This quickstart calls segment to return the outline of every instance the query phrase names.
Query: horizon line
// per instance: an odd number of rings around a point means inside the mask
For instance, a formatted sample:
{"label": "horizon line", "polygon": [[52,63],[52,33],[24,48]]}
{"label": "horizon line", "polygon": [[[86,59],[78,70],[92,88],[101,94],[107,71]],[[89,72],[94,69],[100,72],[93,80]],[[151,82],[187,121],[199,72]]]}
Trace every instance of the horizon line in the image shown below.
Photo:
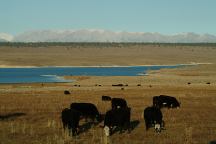
{"label": "horizon line", "polygon": [[17,34],[12,34],[8,32],[0,32],[0,34],[6,34],[10,35],[14,37],[18,35],[20,35],[26,33],[34,32],[49,31],[62,33],[63,32],[74,32],[84,30],[92,32],[103,32],[110,31],[114,33],[120,33],[125,32],[129,33],[144,34],[148,33],[155,34],[160,34],[166,36],[171,36],[178,35],[189,34],[189,33],[201,35],[207,35],[205,34],[216,36],[216,34],[213,34],[208,32],[200,33],[201,32],[186,31],[171,33],[158,32],[154,31],[153,32],[145,31],[135,31],[119,30],[102,29],[100,28],[80,28],[76,29],[36,29],[28,30],[16,33]]}

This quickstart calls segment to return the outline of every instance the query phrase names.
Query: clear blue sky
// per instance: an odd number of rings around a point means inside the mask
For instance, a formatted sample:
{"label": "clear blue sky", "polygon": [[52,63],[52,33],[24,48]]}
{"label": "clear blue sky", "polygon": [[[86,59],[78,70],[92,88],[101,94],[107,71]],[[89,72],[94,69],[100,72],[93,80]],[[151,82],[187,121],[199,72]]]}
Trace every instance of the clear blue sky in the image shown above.
{"label": "clear blue sky", "polygon": [[164,34],[174,34],[184,32],[193,32],[201,34],[207,33],[216,35],[216,0],[0,0],[0,32],[12,34],[18,34],[26,31],[37,30],[52,30],[81,29],[101,29],[117,31],[142,32],[158,32]]}

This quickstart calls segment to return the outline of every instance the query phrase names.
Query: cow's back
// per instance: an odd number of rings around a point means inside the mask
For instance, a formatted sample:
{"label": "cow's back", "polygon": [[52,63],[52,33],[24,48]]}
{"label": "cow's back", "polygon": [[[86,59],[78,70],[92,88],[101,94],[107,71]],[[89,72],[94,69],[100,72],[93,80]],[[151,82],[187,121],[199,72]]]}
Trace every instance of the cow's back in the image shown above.
{"label": "cow's back", "polygon": [[74,109],[81,112],[83,114],[91,114],[89,115],[94,114],[99,114],[99,113],[95,105],[91,103],[72,103],[70,107],[72,109]]}
{"label": "cow's back", "polygon": [[102,101],[111,101],[112,98],[109,96],[104,96],[103,94],[102,99]]}
{"label": "cow's back", "polygon": [[104,125],[108,125],[108,126],[110,125],[117,126],[121,125],[125,123],[129,123],[130,121],[130,114],[131,108],[127,108],[129,107],[125,108],[112,109],[106,112],[105,116]]}
{"label": "cow's back", "polygon": [[160,95],[159,98],[162,104],[165,103],[165,106],[172,107],[180,107],[180,104],[175,97],[164,95]]}

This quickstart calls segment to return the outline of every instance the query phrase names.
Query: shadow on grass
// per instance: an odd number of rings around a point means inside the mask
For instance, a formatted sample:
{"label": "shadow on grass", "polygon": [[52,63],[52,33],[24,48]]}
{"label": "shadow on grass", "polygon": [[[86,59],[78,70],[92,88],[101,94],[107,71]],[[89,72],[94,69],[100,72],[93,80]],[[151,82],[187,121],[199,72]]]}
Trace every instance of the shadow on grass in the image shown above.
{"label": "shadow on grass", "polygon": [[212,141],[210,141],[209,144],[216,144],[216,140]]}
{"label": "shadow on grass", "polygon": [[91,130],[91,127],[96,125],[98,125],[93,122],[88,122],[86,123],[82,124],[84,125],[79,126],[79,132],[78,133],[80,134],[85,132],[89,130],[90,128]]}
{"label": "shadow on grass", "polygon": [[24,113],[10,113],[12,114],[0,115],[0,120],[5,120],[12,119],[22,116],[27,115]]}
{"label": "shadow on grass", "polygon": [[133,130],[139,125],[140,121],[138,120],[133,120],[135,121],[131,121],[130,124],[131,132]]}
{"label": "shadow on grass", "polygon": [[[127,129],[123,128],[125,129],[121,129],[124,131],[121,132],[124,132],[126,130],[128,130],[128,134],[129,133],[132,131],[139,125],[140,121],[138,120],[133,120],[135,121],[131,121],[129,127],[127,127]],[[120,130],[121,130],[119,127],[118,127],[114,128],[114,130],[112,131],[112,135],[113,134],[118,132],[121,133]]]}

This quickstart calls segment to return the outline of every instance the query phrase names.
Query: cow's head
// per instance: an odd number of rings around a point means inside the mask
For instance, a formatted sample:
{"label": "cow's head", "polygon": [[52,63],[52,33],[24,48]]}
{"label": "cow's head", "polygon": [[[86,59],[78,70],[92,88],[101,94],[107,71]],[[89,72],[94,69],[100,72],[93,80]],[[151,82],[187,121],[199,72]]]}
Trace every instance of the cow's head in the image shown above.
{"label": "cow's head", "polygon": [[157,123],[157,124],[154,125],[155,131],[158,133],[162,132],[161,131],[161,125]]}
{"label": "cow's head", "polygon": [[171,108],[180,108],[180,102],[177,101],[175,102],[172,104],[171,103]]}
{"label": "cow's head", "polygon": [[163,130],[167,130],[165,128],[165,122],[163,120],[161,123],[157,123],[155,120],[154,128],[157,133],[160,133],[162,129]]}
{"label": "cow's head", "polygon": [[110,129],[107,125],[106,127],[105,125],[104,130],[106,136],[110,136]]}
{"label": "cow's head", "polygon": [[161,123],[155,120],[154,123],[154,128],[157,133],[161,132],[162,127]]}

